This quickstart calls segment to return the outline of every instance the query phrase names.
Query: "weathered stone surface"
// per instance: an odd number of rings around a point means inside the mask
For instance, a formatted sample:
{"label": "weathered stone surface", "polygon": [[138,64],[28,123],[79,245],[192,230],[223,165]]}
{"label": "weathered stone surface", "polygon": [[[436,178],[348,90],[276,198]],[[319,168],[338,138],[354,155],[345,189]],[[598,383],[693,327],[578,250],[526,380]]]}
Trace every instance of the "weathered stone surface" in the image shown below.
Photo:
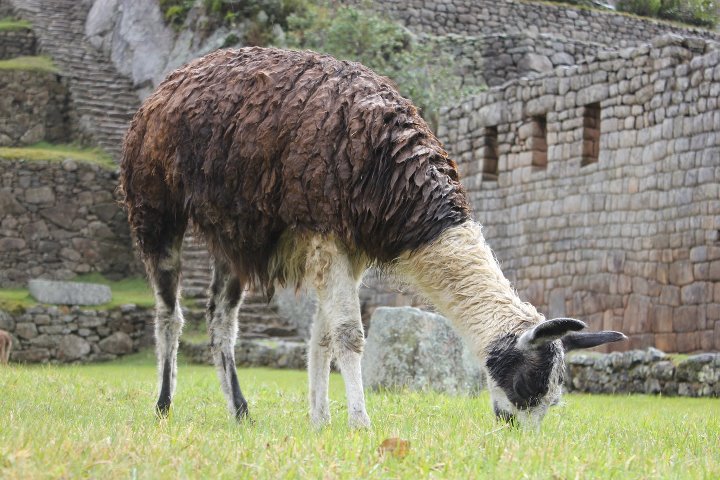
{"label": "weathered stone surface", "polygon": [[553,65],[549,58],[543,55],[539,55],[534,53],[527,53],[519,63],[519,67],[521,70],[541,73],[542,72],[546,72],[552,70]]}
{"label": "weathered stone surface", "polygon": [[63,335],[60,340],[57,347],[58,351],[57,357],[62,361],[71,361],[80,359],[88,354],[91,348],[89,343],[84,339],[78,336],[70,334],[71,335]]}
{"label": "weathered stone surface", "polygon": [[408,388],[414,390],[436,390],[454,394],[465,393],[475,393],[482,388],[483,380],[479,363],[472,355],[444,317],[412,307],[391,308],[383,307],[376,309],[372,317],[362,364],[363,381],[366,388]]}
{"label": "weathered stone surface", "polygon": [[103,352],[119,355],[131,353],[133,349],[133,342],[130,336],[124,332],[120,331],[115,333],[100,341],[98,344],[100,348]]}
{"label": "weathered stone surface", "polygon": [[13,317],[8,313],[3,310],[0,310],[0,330],[10,331],[15,329],[16,323]]}
{"label": "weathered stone surface", "polygon": [[54,281],[35,279],[30,281],[28,285],[31,294],[37,301],[48,304],[71,305],[100,305],[111,301],[112,295],[110,288],[105,285],[85,283]]}

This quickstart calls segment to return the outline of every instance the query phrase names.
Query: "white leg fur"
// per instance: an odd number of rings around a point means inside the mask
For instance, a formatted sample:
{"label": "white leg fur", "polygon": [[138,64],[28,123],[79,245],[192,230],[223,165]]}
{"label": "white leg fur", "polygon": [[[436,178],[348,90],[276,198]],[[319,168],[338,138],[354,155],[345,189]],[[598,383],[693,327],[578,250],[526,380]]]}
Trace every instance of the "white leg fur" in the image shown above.
{"label": "white leg fur", "polygon": [[316,241],[309,252],[307,273],[313,275],[318,294],[318,313],[311,340],[309,365],[310,387],[311,418],[316,425],[329,421],[329,412],[327,402],[327,389],[329,373],[329,354],[334,354],[342,374],[346,389],[349,423],[352,428],[370,427],[370,420],[366,412],[361,372],[361,358],[364,341],[358,293],[359,279],[348,256],[332,241]]}
{"label": "white leg fur", "polygon": [[314,427],[319,428],[330,422],[328,391],[331,355],[327,317],[323,309],[319,308],[312,327],[311,340],[309,350],[308,363],[311,421]]}

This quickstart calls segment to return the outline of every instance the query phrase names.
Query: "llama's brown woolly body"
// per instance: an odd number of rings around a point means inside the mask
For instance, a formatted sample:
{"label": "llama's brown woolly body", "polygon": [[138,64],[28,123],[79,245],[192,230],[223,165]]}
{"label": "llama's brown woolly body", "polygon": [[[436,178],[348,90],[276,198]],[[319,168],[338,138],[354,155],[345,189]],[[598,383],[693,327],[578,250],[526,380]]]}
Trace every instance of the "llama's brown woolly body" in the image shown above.
{"label": "llama's brown woolly body", "polygon": [[392,261],[403,252],[427,244],[447,228],[468,219],[468,204],[454,165],[409,101],[401,97],[388,81],[360,65],[309,52],[248,48],[216,51],[172,73],[146,101],[135,116],[125,141],[120,178],[131,222],[144,255],[162,255],[174,235],[183,233],[189,217],[208,241],[214,253],[230,260],[241,278],[268,281],[267,265],[283,232],[334,234],[350,249],[380,263]]}

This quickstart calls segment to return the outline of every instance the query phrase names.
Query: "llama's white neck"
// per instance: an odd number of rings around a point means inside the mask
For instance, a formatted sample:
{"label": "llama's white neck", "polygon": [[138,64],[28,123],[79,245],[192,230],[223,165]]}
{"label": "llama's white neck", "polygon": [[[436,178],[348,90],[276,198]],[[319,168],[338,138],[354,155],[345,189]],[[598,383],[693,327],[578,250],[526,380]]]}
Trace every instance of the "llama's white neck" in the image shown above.
{"label": "llama's white neck", "polygon": [[470,221],[446,230],[431,244],[399,259],[397,272],[418,288],[455,326],[467,339],[477,355],[484,359],[491,341],[505,334],[521,332],[543,320],[543,316],[529,303],[522,302],[502,272],[495,257],[483,237],[480,225]]}

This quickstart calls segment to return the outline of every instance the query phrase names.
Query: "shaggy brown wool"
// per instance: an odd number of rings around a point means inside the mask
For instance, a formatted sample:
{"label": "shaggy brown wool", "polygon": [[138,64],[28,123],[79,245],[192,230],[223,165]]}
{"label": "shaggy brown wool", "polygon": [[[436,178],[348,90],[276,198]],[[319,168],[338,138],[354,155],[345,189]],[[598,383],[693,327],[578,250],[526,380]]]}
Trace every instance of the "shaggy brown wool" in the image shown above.
{"label": "shaggy brown wool", "polygon": [[144,103],[135,116],[125,141],[121,170],[121,186],[138,243],[145,256],[164,255],[173,239],[185,231],[188,217],[207,240],[213,253],[229,259],[241,279],[269,283],[268,264],[283,232],[334,234],[350,250],[379,263],[392,262],[402,253],[430,243],[445,229],[463,223],[470,214],[465,192],[458,182],[457,168],[414,107],[387,80],[359,64],[314,53],[257,48],[219,50],[174,71]]}

